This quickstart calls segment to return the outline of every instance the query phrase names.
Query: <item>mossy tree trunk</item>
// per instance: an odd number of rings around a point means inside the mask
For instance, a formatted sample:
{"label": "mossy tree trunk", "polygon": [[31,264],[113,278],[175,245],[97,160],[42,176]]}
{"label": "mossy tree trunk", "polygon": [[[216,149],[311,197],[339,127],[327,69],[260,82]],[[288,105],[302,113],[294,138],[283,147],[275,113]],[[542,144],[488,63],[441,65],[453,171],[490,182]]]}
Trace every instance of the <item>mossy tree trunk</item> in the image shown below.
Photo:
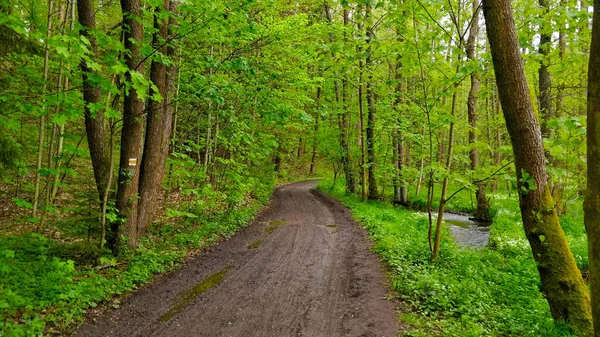
{"label": "mossy tree trunk", "polygon": [[589,337],[593,332],[590,305],[590,297],[574,259],[563,231],[560,226],[549,187],[540,127],[531,102],[518,42],[510,0],[483,0],[483,8],[499,94],[508,130],[513,148],[521,213],[525,232],[538,268],[542,285],[542,290],[548,301],[554,318],[567,320],[578,334]]}
{"label": "mossy tree trunk", "polygon": [[588,238],[588,243],[590,271],[590,285],[593,320],[596,327],[595,336],[600,336],[600,0],[594,0],[594,13],[592,31],[592,38],[588,71],[588,95],[587,118],[587,146],[588,150],[587,167],[587,187],[584,204],[585,222]]}

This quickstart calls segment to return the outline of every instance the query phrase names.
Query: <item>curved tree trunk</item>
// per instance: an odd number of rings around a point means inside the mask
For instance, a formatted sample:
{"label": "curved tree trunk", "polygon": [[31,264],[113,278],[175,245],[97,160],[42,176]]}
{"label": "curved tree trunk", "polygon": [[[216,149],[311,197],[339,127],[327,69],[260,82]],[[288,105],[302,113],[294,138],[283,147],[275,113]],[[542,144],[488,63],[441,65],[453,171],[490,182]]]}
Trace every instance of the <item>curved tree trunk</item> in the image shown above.
{"label": "curved tree trunk", "polygon": [[590,336],[593,332],[591,318],[589,294],[578,269],[555,211],[548,183],[541,132],[530,98],[522,60],[519,51],[519,47],[510,0],[483,0],[483,7],[487,30],[500,98],[508,130],[513,148],[521,213],[526,236],[529,242],[541,278],[542,290],[548,300],[552,315],[557,319],[565,319],[581,335]]}

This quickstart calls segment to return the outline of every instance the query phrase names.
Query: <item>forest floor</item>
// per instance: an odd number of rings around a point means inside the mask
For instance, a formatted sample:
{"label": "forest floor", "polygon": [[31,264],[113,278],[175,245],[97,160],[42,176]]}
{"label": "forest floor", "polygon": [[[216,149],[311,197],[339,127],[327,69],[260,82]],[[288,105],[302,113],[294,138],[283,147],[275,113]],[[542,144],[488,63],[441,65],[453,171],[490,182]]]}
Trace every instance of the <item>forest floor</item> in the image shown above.
{"label": "forest floor", "polygon": [[107,308],[97,315],[90,315],[76,333],[81,336],[329,336],[394,337],[400,328],[394,302],[389,300],[383,266],[376,255],[370,251],[371,243],[367,238],[367,233],[353,219],[348,209],[332,198],[314,189],[317,183],[308,181],[281,186],[274,193],[269,208],[249,226],[232,238],[217,245],[205,253],[189,260],[178,270],[166,275],[150,285],[133,293],[123,301],[119,308]]}

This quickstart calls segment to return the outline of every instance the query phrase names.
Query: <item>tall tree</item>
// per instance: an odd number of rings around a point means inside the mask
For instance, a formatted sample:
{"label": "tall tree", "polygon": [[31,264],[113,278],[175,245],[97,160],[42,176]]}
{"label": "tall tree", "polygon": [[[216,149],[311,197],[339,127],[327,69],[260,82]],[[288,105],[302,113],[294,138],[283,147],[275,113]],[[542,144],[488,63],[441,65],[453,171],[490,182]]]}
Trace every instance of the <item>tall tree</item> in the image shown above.
{"label": "tall tree", "polygon": [[[406,153],[405,138],[403,133],[400,129],[402,115],[402,111],[404,88],[404,80],[402,72],[403,65],[402,60],[402,54],[398,53],[394,66],[395,96],[393,103],[393,107],[396,114],[395,123],[393,133],[392,145],[394,156],[394,173],[393,177],[394,191],[394,201],[403,204],[408,204],[408,193],[406,180],[403,175],[403,170],[405,166],[406,158]],[[400,23],[396,27],[397,40],[399,44],[403,41],[402,33]],[[407,13],[403,13],[405,17]]]}
{"label": "tall tree", "polygon": [[513,148],[519,193],[519,200],[524,230],[536,261],[542,284],[542,290],[548,300],[552,315],[557,319],[565,319],[581,335],[591,335],[593,331],[590,308],[590,298],[563,231],[559,224],[549,187],[540,127],[531,102],[523,62],[519,50],[519,45],[510,0],[483,0],[483,7],[487,30],[500,98],[505,119]]}
{"label": "tall tree", "polygon": [[[547,123],[553,116],[553,112],[551,92],[552,81],[549,69],[549,59],[550,49],[552,42],[552,31],[547,27],[551,24],[542,17],[540,28],[540,38],[539,53],[541,57],[540,66],[538,71],[539,83],[539,109],[542,116],[542,135],[547,138],[552,138],[552,130],[548,127]],[[549,0],[539,0],[539,5],[542,9],[545,17],[550,10]]]}
{"label": "tall tree", "polygon": [[120,237],[122,233],[128,238],[127,245],[132,248],[137,247],[137,213],[139,178],[139,160],[141,152],[141,145],[143,134],[143,120],[144,104],[139,91],[143,90],[137,78],[144,75],[144,66],[141,53],[141,46],[144,35],[143,30],[141,0],[121,0],[121,6],[123,17],[124,34],[123,35],[124,45],[127,52],[125,56],[125,62],[128,68],[125,79],[128,83],[124,94],[123,123],[121,137],[121,148],[118,178],[118,188],[116,204],[121,220],[111,223],[111,235],[109,239],[109,244],[113,250],[118,250],[120,245]]}
{"label": "tall tree", "polygon": [[375,128],[376,100],[374,88],[373,52],[373,41],[375,36],[373,23],[371,3],[367,2],[365,10],[366,49],[366,55],[365,64],[368,75],[366,86],[367,108],[366,146],[367,150],[368,182],[368,198],[374,200],[379,199],[379,194],[376,175],[375,174],[376,166],[375,139],[374,130]]}
{"label": "tall tree", "polygon": [[150,78],[156,89],[150,89],[151,96],[157,93],[163,98],[159,101],[151,99],[148,104],[146,122],[146,133],[140,171],[137,235],[139,237],[143,236],[151,224],[156,207],[156,201],[161,190],[171,132],[172,114],[169,97],[169,77],[175,76],[167,71],[167,65],[159,58],[168,56],[170,0],[165,0],[155,8],[154,21],[154,27],[155,31],[152,42],[153,48],[158,55],[151,63]]}
{"label": "tall tree", "polygon": [[[473,71],[470,76],[471,84],[470,90],[468,96],[467,104],[469,127],[469,139],[470,151],[469,155],[471,163],[471,170],[475,172],[479,167],[480,154],[477,146],[478,136],[477,127],[478,115],[477,111],[478,97],[480,90],[480,81],[478,71]],[[479,23],[480,13],[478,0],[473,0],[473,13],[466,46],[466,53],[469,60],[475,60],[476,55],[477,39],[479,28]],[[486,197],[486,184],[483,182],[476,182],[476,205],[475,217],[481,219],[489,219],[489,203]]]}
{"label": "tall tree", "polygon": [[[107,146],[107,135],[103,113],[103,109],[100,109],[102,100],[101,88],[93,82],[92,78],[97,76],[96,72],[89,67],[87,61],[82,59],[80,66],[83,82],[82,92],[85,105],[84,115],[87,139],[97,188],[99,195],[99,199],[102,200],[107,185],[110,168],[109,163],[109,150]],[[95,10],[93,1],[85,0],[77,0],[77,9],[79,22],[82,28],[79,34],[90,42],[90,46],[89,50],[93,58],[97,53],[97,42],[93,32],[96,27]]]}
{"label": "tall tree", "polygon": [[588,244],[590,271],[590,288],[592,304],[592,313],[595,330],[595,336],[600,336],[600,0],[595,0],[592,29],[592,37],[588,70],[587,127],[587,187],[584,204],[584,219],[588,237]]}
{"label": "tall tree", "polygon": [[[340,145],[342,148],[342,162],[346,179],[346,191],[349,193],[356,193],[356,185],[352,163],[352,158],[350,148],[350,100],[348,93],[348,75],[345,70],[342,79],[342,96],[343,110],[340,116],[340,127],[341,131],[340,140],[341,140]],[[343,22],[346,29],[348,28],[350,20],[350,14],[348,8],[344,6],[343,15]],[[344,29],[344,43],[347,44],[349,40],[347,31]]]}

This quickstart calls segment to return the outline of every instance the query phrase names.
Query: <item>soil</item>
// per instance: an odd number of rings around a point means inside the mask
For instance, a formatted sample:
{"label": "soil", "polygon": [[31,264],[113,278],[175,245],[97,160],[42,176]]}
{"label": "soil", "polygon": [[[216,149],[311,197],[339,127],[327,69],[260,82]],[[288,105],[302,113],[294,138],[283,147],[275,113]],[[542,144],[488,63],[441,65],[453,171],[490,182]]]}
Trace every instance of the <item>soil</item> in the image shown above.
{"label": "soil", "polygon": [[264,337],[306,336],[323,337],[347,336],[364,337],[395,337],[399,327],[394,302],[387,299],[388,293],[382,265],[375,254],[370,251],[371,245],[364,230],[353,220],[347,208],[328,196],[314,189],[316,181],[281,186],[274,193],[270,206],[258,219],[232,238],[215,246],[210,250],[187,261],[182,268],[161,278],[156,282],[135,292],[125,299],[119,308],[107,310],[98,317],[91,317],[75,334],[79,336],[257,336]]}

